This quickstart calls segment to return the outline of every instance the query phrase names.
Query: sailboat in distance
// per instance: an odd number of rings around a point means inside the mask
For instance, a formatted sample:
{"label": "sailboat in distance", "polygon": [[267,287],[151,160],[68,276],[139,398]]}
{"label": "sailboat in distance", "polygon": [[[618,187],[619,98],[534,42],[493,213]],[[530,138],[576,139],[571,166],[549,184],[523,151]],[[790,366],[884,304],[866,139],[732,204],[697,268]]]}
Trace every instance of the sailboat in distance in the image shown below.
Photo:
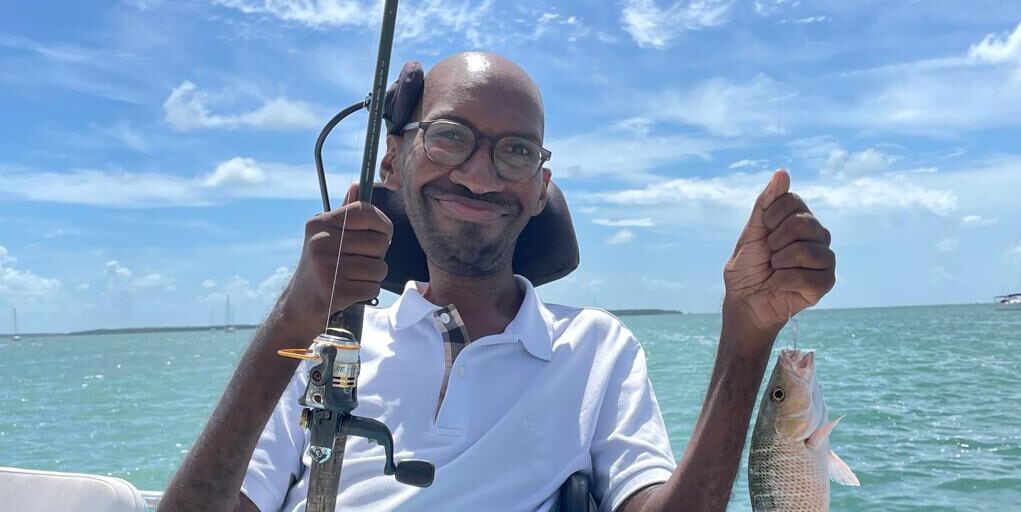
{"label": "sailboat in distance", "polygon": [[232,324],[232,312],[230,302],[230,296],[228,293],[226,298],[225,327],[225,332],[233,332],[236,330]]}
{"label": "sailboat in distance", "polygon": [[12,341],[18,341],[22,338],[18,333],[17,315],[16,308],[12,306],[13,324],[13,333],[11,337]]}

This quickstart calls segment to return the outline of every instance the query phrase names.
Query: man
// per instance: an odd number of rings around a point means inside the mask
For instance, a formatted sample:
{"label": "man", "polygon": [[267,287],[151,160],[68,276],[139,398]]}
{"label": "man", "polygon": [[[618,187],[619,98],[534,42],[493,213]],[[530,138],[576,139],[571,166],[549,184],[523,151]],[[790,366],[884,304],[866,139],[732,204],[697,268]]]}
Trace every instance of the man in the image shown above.
{"label": "man", "polygon": [[[789,193],[789,175],[778,171],[758,198],[724,272],[726,288],[720,344],[703,408],[683,458],[675,465],[661,415],[647,377],[644,353],[626,328],[604,311],[541,304],[527,281],[512,274],[511,260],[518,233],[544,206],[551,172],[543,167],[544,112],[537,85],[514,63],[493,54],[467,53],[447,58],[431,70],[413,123],[388,138],[380,173],[387,188],[400,194],[428,260],[429,283],[411,283],[391,309],[366,308],[358,414],[380,419],[393,428],[399,457],[427,458],[437,465],[435,484],[427,490],[404,486],[381,474],[383,451],[360,440],[349,440],[338,503],[339,510],[548,510],[559,485],[574,471],[585,470],[592,480],[592,490],[603,511],[724,510],[732,489],[756,396],[774,340],[789,316],[815,303],[833,286],[835,262],[829,236],[798,196]],[[297,423],[297,396],[304,390],[303,372],[275,351],[312,340],[321,330],[331,298],[335,310],[376,296],[387,269],[383,260],[393,227],[373,206],[355,202],[350,192],[346,206],[307,222],[304,248],[293,278],[243,356],[229,387],[165,494],[162,510],[290,510],[301,505],[309,474],[301,460],[306,438]],[[330,297],[341,227],[347,217],[336,294]],[[455,332],[470,342],[460,353],[443,339]]]}

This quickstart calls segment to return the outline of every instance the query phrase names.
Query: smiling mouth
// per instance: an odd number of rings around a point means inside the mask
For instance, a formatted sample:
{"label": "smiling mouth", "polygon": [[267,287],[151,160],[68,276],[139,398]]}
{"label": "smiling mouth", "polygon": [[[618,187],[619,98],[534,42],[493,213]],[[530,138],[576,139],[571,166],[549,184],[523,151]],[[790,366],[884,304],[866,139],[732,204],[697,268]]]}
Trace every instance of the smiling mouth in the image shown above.
{"label": "smiling mouth", "polygon": [[459,219],[480,223],[486,223],[495,221],[506,215],[502,207],[493,203],[466,198],[462,196],[452,195],[442,195],[432,197],[447,214]]}

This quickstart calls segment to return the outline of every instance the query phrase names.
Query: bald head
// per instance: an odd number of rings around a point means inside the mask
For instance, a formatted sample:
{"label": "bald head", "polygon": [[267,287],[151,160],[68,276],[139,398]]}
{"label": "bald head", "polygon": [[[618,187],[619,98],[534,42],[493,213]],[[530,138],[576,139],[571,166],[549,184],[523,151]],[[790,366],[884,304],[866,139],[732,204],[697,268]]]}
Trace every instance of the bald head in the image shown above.
{"label": "bald head", "polygon": [[[453,55],[439,62],[427,73],[420,111],[422,119],[434,118],[440,115],[457,115],[456,109],[471,105],[489,115],[487,120],[477,120],[482,124],[499,126],[504,119],[499,118],[509,116],[514,119],[505,119],[515,124],[529,122],[535,126],[540,141],[544,130],[544,109],[539,88],[525,71],[515,63],[497,54],[480,52],[466,52]],[[475,126],[482,131],[487,129],[482,126]]]}

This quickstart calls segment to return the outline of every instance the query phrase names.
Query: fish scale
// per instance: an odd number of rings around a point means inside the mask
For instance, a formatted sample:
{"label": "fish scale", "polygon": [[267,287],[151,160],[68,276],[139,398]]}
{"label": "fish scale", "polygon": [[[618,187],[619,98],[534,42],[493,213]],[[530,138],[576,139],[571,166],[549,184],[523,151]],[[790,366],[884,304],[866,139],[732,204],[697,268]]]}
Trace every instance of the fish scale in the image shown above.
{"label": "fish scale", "polygon": [[[827,442],[817,450],[806,450],[803,443],[799,441],[787,442],[771,429],[762,428],[761,433],[754,437],[750,450],[749,483],[753,512],[816,512],[828,510],[829,482],[825,462],[829,447]],[[760,422],[756,421],[756,432],[760,432]]]}

